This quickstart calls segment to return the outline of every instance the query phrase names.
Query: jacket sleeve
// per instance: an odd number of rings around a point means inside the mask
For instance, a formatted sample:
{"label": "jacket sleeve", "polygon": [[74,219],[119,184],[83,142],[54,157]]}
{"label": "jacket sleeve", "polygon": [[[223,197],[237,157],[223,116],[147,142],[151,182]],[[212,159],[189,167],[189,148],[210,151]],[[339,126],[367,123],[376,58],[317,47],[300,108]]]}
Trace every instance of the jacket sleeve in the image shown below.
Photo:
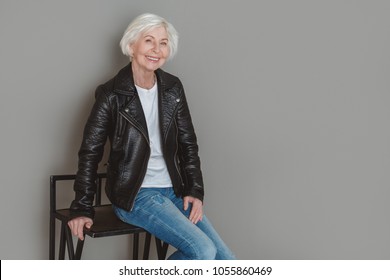
{"label": "jacket sleeve", "polygon": [[204,194],[203,178],[202,176],[200,159],[198,153],[197,138],[194,129],[190,113],[184,91],[181,85],[181,95],[177,114],[178,140],[181,161],[181,165],[185,179],[185,184],[183,196],[191,196],[199,199],[203,202]]}
{"label": "jacket sleeve", "polygon": [[105,144],[107,140],[108,133],[111,121],[111,113],[110,106],[102,86],[99,86],[96,91],[96,99],[84,129],[83,138],[81,146],[78,154],[79,156],[78,169],[74,186],[75,198],[70,207],[72,218],[83,216],[94,218],[94,210],[92,206],[96,190],[96,181],[98,165],[102,158]]}

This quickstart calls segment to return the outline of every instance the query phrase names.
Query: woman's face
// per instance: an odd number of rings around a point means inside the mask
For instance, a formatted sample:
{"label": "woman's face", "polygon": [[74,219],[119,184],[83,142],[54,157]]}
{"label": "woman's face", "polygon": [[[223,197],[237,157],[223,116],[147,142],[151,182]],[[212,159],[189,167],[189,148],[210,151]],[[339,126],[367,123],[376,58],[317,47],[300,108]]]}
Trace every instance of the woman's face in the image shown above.
{"label": "woman's face", "polygon": [[167,59],[169,55],[168,36],[165,27],[156,27],[142,34],[138,40],[133,44],[130,47],[133,53],[132,58],[132,62],[136,69],[143,71],[154,71],[159,68],[164,64]]}

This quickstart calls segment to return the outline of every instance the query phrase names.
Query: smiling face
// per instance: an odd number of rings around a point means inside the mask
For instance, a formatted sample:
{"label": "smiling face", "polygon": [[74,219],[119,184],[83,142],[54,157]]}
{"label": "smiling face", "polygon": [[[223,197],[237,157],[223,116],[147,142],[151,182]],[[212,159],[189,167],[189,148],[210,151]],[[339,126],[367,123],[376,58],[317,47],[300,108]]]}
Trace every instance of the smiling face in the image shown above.
{"label": "smiling face", "polygon": [[132,52],[132,61],[133,67],[139,71],[144,72],[153,72],[162,66],[166,61],[168,57],[170,52],[168,44],[168,36],[165,27],[156,27],[142,34],[138,40],[133,44],[129,46]]}

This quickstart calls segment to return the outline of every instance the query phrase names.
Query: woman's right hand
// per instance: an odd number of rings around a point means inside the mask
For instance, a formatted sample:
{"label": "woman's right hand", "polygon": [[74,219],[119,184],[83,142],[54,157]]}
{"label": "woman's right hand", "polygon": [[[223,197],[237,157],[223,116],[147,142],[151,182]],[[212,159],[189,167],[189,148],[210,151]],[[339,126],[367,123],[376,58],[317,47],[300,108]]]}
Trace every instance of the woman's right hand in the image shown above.
{"label": "woman's right hand", "polygon": [[89,229],[93,225],[93,221],[91,218],[85,217],[78,217],[68,221],[68,225],[70,228],[73,235],[77,236],[80,240],[84,240],[84,227],[88,228]]}

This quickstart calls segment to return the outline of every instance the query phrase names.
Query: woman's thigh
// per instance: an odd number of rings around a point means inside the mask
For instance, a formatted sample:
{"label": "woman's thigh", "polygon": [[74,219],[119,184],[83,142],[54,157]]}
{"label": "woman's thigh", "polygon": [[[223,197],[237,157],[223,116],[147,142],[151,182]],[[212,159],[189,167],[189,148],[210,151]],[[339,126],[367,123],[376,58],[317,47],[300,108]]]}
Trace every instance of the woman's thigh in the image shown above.
{"label": "woman's thigh", "polygon": [[172,200],[172,193],[167,190],[158,190],[149,189],[145,190],[141,190],[136,199],[134,207],[130,212],[116,207],[114,209],[118,217],[123,221],[143,228],[160,239],[172,245],[172,246],[185,253],[189,259],[206,258],[215,258],[216,250],[212,241],[200,228],[192,223],[187,217],[188,211],[179,208],[176,204],[180,205],[180,199],[174,203]]}

